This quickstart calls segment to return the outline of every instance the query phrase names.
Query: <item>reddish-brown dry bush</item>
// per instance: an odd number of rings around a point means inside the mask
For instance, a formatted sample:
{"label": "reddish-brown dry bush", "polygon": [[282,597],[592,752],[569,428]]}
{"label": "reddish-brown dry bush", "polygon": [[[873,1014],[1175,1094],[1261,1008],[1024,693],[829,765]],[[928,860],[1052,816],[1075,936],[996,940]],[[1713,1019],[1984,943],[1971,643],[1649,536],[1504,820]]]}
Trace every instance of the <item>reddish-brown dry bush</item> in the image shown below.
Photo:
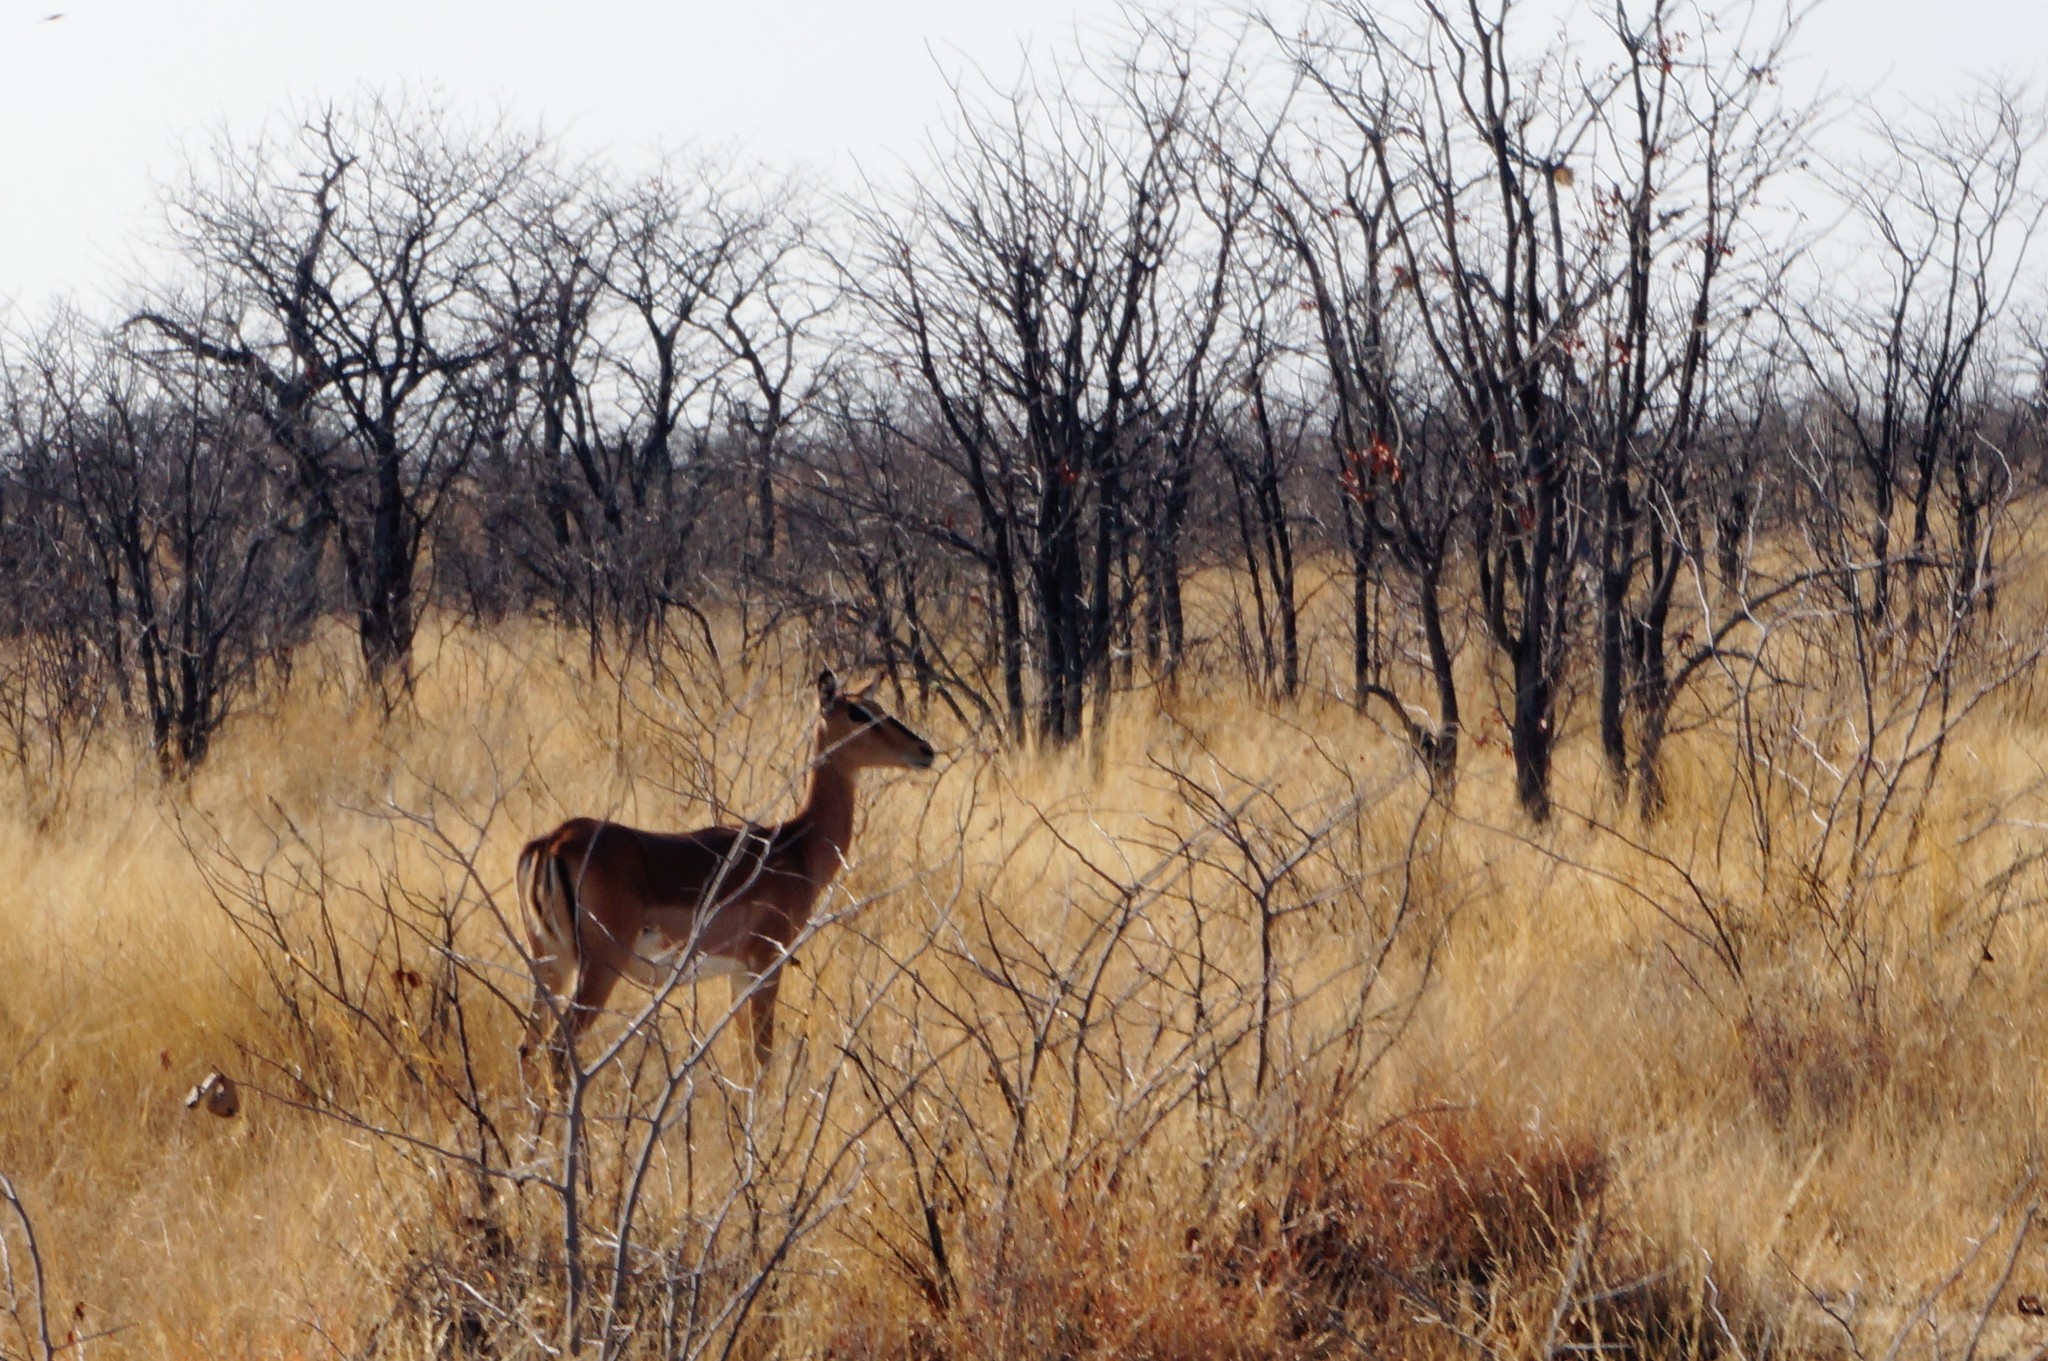
{"label": "reddish-brown dry bush", "polygon": [[825,1350],[830,1356],[901,1355],[960,1361],[983,1357],[1308,1358],[1357,1349],[1388,1355],[1545,1355],[1564,1349],[1643,1357],[1718,1355],[1757,1334],[1688,1258],[1634,1223],[1619,1203],[1612,1155],[1587,1131],[1532,1131],[1483,1106],[1433,1102],[1372,1128],[1359,1129],[1340,1108],[1324,1111],[1258,1151],[1247,1175],[1267,1183],[1207,1217],[1176,1211],[1160,1188],[1101,1187],[1038,1196],[1015,1210],[1003,1239],[986,1211],[962,1241],[968,1263],[954,1300],[917,1292],[850,1299]]}

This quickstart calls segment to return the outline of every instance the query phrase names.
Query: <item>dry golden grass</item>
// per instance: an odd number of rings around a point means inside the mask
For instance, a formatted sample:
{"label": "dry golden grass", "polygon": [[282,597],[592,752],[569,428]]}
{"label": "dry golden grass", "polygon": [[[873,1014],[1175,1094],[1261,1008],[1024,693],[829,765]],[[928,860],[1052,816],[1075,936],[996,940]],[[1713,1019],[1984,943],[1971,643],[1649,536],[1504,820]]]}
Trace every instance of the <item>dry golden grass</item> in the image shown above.
{"label": "dry golden grass", "polygon": [[[2048,706],[2030,680],[2005,689],[1963,723],[1913,836],[1877,842],[1855,923],[1832,925],[1785,866],[1829,865],[1809,809],[1778,789],[1774,859],[1744,838],[1727,724],[1718,718],[1673,746],[1670,817],[1645,828],[1607,791],[1590,742],[1575,733],[1559,761],[1560,816],[1540,830],[1520,820],[1501,746],[1468,746],[1454,808],[1432,805],[1399,745],[1340,703],[1258,699],[1221,662],[1167,691],[1119,696],[1110,728],[1066,754],[1003,752],[915,711],[950,757],[936,775],[871,776],[855,864],[783,992],[785,1048],[757,1087],[731,1040],[688,1055],[728,1008],[724,983],[688,989],[636,1061],[592,1086],[598,1112],[650,1112],[662,1063],[692,1083],[653,1152],[642,1241],[689,1256],[699,1317],[663,1329],[656,1263],[624,1293],[632,1355],[735,1333],[746,1355],[1532,1355],[1571,1345],[1655,1355],[1880,1352],[1960,1356],[2008,1263],[1978,1354],[2029,1352],[2048,1332],[2012,1302],[2048,1288],[2038,1248],[2016,1243],[2041,1151],[2048,942],[2038,907]],[[301,662],[291,684],[230,728],[188,788],[162,789],[140,761],[103,749],[56,820],[0,822],[6,984],[0,986],[0,1155],[38,1229],[55,1331],[89,1337],[87,1355],[539,1354],[559,1339],[560,1200],[532,1181],[492,1191],[417,1140],[473,1151],[464,1091],[507,1131],[495,1160],[553,1176],[559,1132],[535,1139],[511,1052],[527,986],[502,922],[517,845],[572,811],[673,828],[736,815],[781,816],[800,796],[811,660],[794,649],[660,683],[593,673],[575,641],[527,624],[429,640],[413,713],[389,723],[352,686],[343,642]],[[636,1127],[594,1125],[589,1194],[609,1224]],[[182,1094],[214,1064],[244,1080],[244,1114],[230,1122],[182,1109]],[[1260,873],[1275,875],[1264,1089],[1260,1085]],[[1719,921],[1740,945],[1739,973],[1700,940]],[[29,1348],[0,1321],[0,1353]]]}

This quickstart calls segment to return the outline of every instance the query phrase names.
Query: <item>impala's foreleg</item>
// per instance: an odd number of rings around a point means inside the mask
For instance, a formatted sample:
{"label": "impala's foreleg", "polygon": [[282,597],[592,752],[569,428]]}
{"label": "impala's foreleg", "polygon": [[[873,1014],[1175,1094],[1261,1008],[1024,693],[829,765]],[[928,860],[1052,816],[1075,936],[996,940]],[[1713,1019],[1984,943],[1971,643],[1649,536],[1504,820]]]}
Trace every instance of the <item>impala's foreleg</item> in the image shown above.
{"label": "impala's foreleg", "polygon": [[757,1073],[766,1069],[772,1053],[775,1036],[775,1015],[779,988],[784,969],[794,965],[794,958],[777,941],[763,940],[745,954],[741,973],[734,980],[735,995],[746,997],[746,1021],[753,1048]]}
{"label": "impala's foreleg", "polygon": [[775,1011],[781,974],[780,965],[771,965],[768,971],[755,978],[748,1002],[748,1018],[757,1070],[765,1070],[773,1050],[775,1027]]}

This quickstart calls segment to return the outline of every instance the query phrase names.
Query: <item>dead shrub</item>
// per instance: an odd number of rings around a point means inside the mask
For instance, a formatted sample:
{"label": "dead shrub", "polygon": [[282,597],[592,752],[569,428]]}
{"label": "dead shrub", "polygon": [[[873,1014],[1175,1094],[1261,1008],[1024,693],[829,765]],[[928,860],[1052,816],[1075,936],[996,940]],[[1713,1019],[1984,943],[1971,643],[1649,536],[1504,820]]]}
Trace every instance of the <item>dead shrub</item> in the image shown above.
{"label": "dead shrub", "polygon": [[369,1331],[363,1354],[368,1357],[431,1358],[436,1361],[543,1354],[545,1349],[536,1345],[554,1325],[549,1300],[553,1270],[498,1212],[465,1212],[452,1205],[441,1205],[409,1224],[406,1249],[390,1275],[388,1313]]}
{"label": "dead shrub", "polygon": [[848,1300],[826,1355],[894,1355],[955,1361],[984,1357],[1310,1358],[1354,1350],[1387,1355],[1541,1355],[1572,1351],[1649,1358],[1748,1353],[1760,1329],[1686,1258],[1613,1212],[1612,1156],[1586,1132],[1533,1132],[1482,1108],[1433,1104],[1366,1131],[1337,1111],[1299,1122],[1309,1137],[1277,1138],[1256,1158],[1265,1186],[1199,1223],[1154,1203],[1160,1188],[1125,1186],[1112,1195],[1028,1196],[1012,1208],[1006,1233],[990,1207],[959,1236],[959,1298],[918,1310],[913,1282],[901,1293]]}
{"label": "dead shrub", "polygon": [[1600,1142],[1584,1132],[1540,1132],[1511,1123],[1482,1107],[1433,1104],[1362,1133],[1348,1132],[1342,1120],[1326,1120],[1275,1179],[1274,1189],[1253,1201],[1216,1267],[1253,1295],[1287,1301],[1287,1335],[1297,1346],[1333,1336],[1405,1352],[1436,1350],[1545,1354],[1559,1347],[1645,1357],[1713,1355],[1735,1334],[1722,1309],[1709,1321],[1701,1282],[1676,1254],[1610,1212],[1612,1159]]}
{"label": "dead shrub", "polygon": [[1795,1011],[1783,1006],[1758,1006],[1739,1022],[1740,1053],[1751,1093],[1767,1123],[1780,1134],[1797,1135],[1837,1128],[1886,1084],[1893,1069],[1893,1050],[1881,1028],[1867,1019],[1834,1017],[1812,1006]]}
{"label": "dead shrub", "polygon": [[1140,1358],[1146,1361],[1203,1361],[1288,1355],[1292,1351],[1279,1346],[1275,1312],[1213,1271],[1175,1216],[1141,1210],[1145,1197],[1080,1183],[1071,1196],[1047,1190],[1013,1207],[1006,1235],[992,1216],[977,1224],[963,1242],[971,1265],[960,1275],[957,1305],[935,1308],[925,1320],[905,1328],[878,1353],[874,1330],[849,1330],[828,1355],[891,1354],[956,1361],[985,1357]]}

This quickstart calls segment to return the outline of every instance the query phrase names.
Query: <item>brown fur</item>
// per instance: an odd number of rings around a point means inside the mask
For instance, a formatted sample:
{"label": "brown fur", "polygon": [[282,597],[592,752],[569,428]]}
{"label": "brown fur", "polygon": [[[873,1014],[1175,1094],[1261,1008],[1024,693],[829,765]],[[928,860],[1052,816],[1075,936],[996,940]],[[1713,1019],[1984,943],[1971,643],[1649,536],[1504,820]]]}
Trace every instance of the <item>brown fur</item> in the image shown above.
{"label": "brown fur", "polygon": [[820,718],[808,800],[793,818],[776,825],[715,826],[687,833],[664,833],[579,816],[523,847],[516,878],[525,909],[537,990],[520,1055],[529,1064],[553,997],[567,1001],[554,1056],[559,1070],[573,1043],[596,1019],[622,976],[657,989],[678,969],[736,971],[752,981],[747,1013],[757,1060],[765,1064],[772,1047],[779,968],[810,920],[818,899],[843,865],[853,831],[858,771],[872,767],[928,768],[935,758],[931,745],[864,695],[847,696],[828,670],[819,678]]}

